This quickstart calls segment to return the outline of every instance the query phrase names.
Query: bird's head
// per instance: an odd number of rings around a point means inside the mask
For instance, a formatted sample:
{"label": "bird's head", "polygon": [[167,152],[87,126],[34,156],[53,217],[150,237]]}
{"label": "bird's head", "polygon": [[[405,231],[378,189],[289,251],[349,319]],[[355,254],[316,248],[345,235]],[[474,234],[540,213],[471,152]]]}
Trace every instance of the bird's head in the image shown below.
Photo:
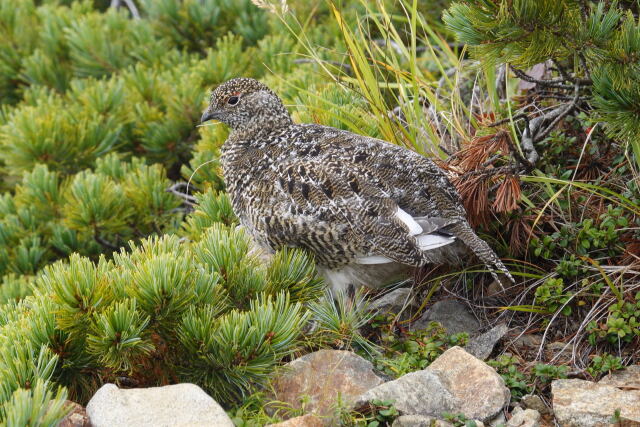
{"label": "bird's head", "polygon": [[264,84],[254,79],[248,78],[236,78],[227,81],[212,91],[209,105],[201,117],[201,123],[211,120],[217,120],[226,124],[235,130],[246,130],[254,128],[271,128],[291,124],[291,118],[279,97]]}

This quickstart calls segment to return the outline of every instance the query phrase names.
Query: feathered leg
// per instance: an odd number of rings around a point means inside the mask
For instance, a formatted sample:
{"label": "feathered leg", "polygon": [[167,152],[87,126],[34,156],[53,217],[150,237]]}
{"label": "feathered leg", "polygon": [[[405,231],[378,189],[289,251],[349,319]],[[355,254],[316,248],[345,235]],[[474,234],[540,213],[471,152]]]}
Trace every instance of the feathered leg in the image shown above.
{"label": "feathered leg", "polygon": [[495,279],[503,285],[502,281],[498,276],[498,272],[503,274],[512,282],[516,282],[497,255],[486,242],[477,236],[466,220],[463,220],[447,228],[456,236],[456,237],[467,245],[471,250],[487,267]]}

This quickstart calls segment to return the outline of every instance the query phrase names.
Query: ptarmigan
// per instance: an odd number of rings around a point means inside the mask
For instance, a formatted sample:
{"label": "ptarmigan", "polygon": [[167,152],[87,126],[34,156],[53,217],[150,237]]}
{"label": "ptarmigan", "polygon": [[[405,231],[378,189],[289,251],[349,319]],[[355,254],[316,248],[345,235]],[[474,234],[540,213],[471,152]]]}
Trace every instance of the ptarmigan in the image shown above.
{"label": "ptarmigan", "polygon": [[452,263],[470,249],[489,269],[496,278],[497,271],[514,280],[493,250],[474,233],[466,219],[466,214],[458,194],[441,169],[430,160],[410,150],[376,139],[329,127],[312,124],[295,124],[279,97],[265,85],[254,79],[238,78],[225,82],[212,92],[209,106],[201,117],[202,123],[215,118],[233,128],[222,148],[223,174],[234,211],[259,245],[269,250],[285,247],[305,248],[313,253],[320,272],[336,292],[351,286],[380,286],[379,282],[398,267],[422,266],[428,263]]}

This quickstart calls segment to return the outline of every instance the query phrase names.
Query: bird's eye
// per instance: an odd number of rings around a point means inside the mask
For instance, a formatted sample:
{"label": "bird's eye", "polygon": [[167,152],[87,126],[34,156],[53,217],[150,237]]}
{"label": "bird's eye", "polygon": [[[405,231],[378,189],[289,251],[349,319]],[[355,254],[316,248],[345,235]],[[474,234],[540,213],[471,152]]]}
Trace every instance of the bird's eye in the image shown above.
{"label": "bird's eye", "polygon": [[239,100],[238,96],[232,96],[228,98],[227,102],[229,105],[233,105],[237,104]]}

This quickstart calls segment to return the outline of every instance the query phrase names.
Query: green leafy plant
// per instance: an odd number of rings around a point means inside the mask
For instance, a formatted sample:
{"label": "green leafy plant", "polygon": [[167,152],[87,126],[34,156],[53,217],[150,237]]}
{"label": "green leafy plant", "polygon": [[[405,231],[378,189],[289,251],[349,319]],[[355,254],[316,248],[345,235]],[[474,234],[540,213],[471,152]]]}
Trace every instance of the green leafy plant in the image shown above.
{"label": "green leafy plant", "polygon": [[607,353],[601,354],[603,355],[594,356],[590,364],[587,368],[587,371],[592,377],[597,378],[605,374],[620,370],[624,368],[621,358]]}
{"label": "green leafy plant", "polygon": [[505,385],[510,389],[511,393],[512,399],[517,400],[523,396],[530,393],[532,389],[527,376],[519,368],[520,363],[514,356],[508,355],[501,355],[496,359],[487,361],[488,365],[493,367],[501,376],[505,382]]}
{"label": "green leafy plant", "polygon": [[444,420],[452,424],[457,427],[474,427],[478,424],[474,421],[476,420],[469,419],[463,414],[443,413]]}
{"label": "green leafy plant", "polygon": [[567,293],[564,288],[564,284],[563,279],[559,279],[549,278],[535,290],[536,302],[545,307],[552,313],[556,312],[560,308],[563,315],[567,316],[571,314],[572,308],[568,303],[572,297],[571,293]]}
{"label": "green leafy plant", "polygon": [[550,384],[552,380],[559,379],[567,378],[568,366],[560,366],[545,364],[537,363],[534,367],[532,372],[534,379],[543,385]]}
{"label": "green leafy plant", "polygon": [[609,306],[609,312],[605,324],[599,324],[593,321],[588,324],[589,340],[592,344],[596,343],[598,339],[605,339],[612,343],[620,341],[631,342],[635,337],[640,336],[640,293],[636,293],[631,301],[618,301]]}
{"label": "green leafy plant", "polygon": [[412,331],[403,331],[398,335],[391,333],[381,336],[385,351],[381,357],[375,359],[376,368],[385,373],[394,377],[399,377],[407,373],[425,368],[447,349],[456,345],[464,346],[468,339],[468,334],[462,333],[447,335],[445,330],[438,322],[432,322],[423,329]]}
{"label": "green leafy plant", "polygon": [[393,422],[400,414],[393,404],[393,401],[385,401],[377,399],[373,399],[366,407],[360,408],[356,411],[349,412],[346,417],[343,417],[343,424],[348,425],[367,427],[375,427],[390,426]]}

